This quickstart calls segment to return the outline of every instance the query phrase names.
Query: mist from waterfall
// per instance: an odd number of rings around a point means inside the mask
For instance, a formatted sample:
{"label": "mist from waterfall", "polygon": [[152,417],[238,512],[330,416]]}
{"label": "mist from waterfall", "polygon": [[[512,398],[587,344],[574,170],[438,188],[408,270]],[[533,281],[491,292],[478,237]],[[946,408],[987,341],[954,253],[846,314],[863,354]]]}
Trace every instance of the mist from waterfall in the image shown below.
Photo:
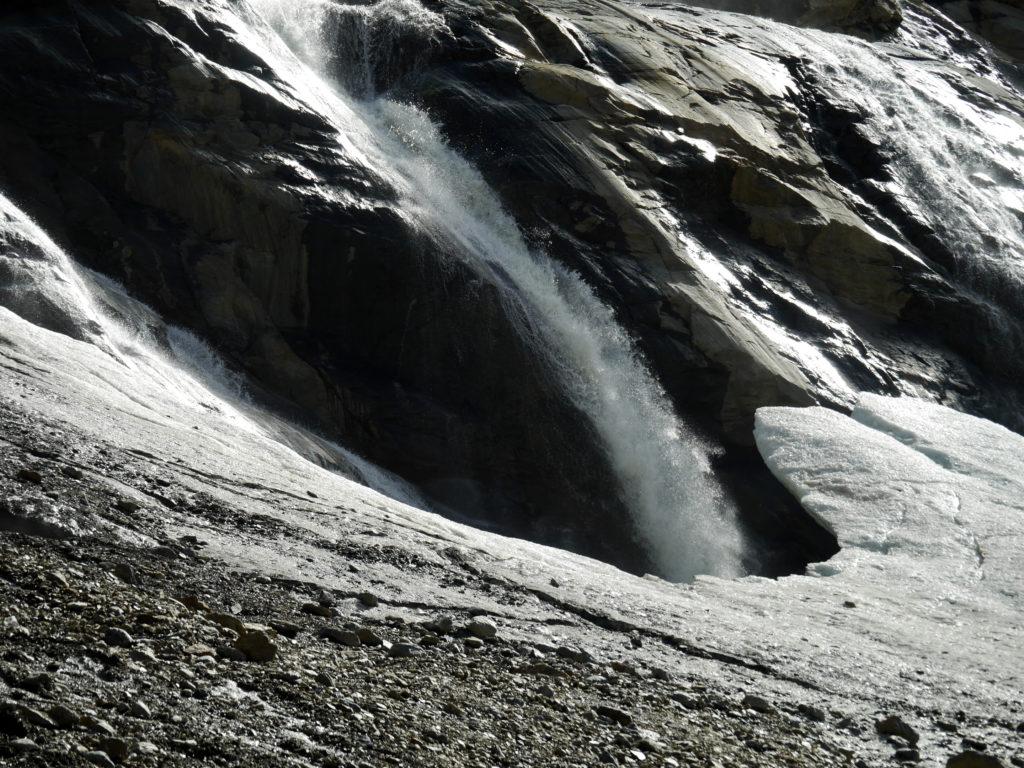
{"label": "mist from waterfall", "polygon": [[426,51],[445,28],[443,19],[412,0],[388,0],[362,5],[313,0],[298,4],[285,0],[250,0],[253,28],[265,35],[266,59],[302,100],[333,121],[346,150],[371,160],[371,164],[401,194],[403,213],[493,286],[498,287],[504,309],[573,405],[588,419],[605,450],[638,534],[665,578],[688,580],[699,574],[738,575],[743,543],[730,505],[711,473],[706,446],[681,423],[614,314],[579,276],[528,245],[515,221],[477,170],[447,144],[437,125],[420,108],[379,95],[378,89],[418,64],[409,51]]}

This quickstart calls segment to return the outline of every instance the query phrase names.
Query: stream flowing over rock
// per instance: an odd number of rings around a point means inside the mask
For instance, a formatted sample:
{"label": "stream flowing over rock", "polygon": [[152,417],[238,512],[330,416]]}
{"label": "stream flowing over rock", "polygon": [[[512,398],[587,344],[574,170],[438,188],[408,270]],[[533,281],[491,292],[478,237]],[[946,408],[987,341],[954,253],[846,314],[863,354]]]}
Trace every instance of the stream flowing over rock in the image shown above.
{"label": "stream flowing over rock", "polygon": [[699,572],[786,571],[830,551],[833,543],[802,516],[752,452],[753,414],[759,406],[824,404],[844,411],[861,391],[927,397],[1021,428],[1024,111],[1016,50],[995,30],[1020,22],[1018,9],[995,3],[967,13],[960,3],[779,1],[763,19],[754,0],[677,4],[646,2],[383,0],[372,3],[109,0],[92,3],[8,3],[2,13],[0,180],[6,194],[82,264],[114,280],[167,321],[207,339],[260,401],[411,482],[434,507],[467,520],[680,578]]}
{"label": "stream flowing over rock", "polygon": [[0,763],[177,765],[182,755],[226,765],[874,765],[881,761],[1024,766],[1020,655],[1024,512],[1024,6],[992,0],[8,0],[0,10]]}

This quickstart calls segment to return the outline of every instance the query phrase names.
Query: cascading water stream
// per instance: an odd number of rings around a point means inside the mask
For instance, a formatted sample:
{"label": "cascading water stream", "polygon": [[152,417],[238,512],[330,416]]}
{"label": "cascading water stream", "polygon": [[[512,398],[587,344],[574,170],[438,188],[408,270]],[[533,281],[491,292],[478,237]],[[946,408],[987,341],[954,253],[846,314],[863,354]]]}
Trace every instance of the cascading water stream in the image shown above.
{"label": "cascading water stream", "polygon": [[953,67],[935,68],[931,55],[909,56],[905,53],[929,38],[927,29],[913,26],[923,23],[909,8],[897,49],[840,36],[802,30],[798,35],[782,33],[776,38],[795,56],[805,58],[832,104],[852,105],[879,144],[890,178],[878,183],[936,234],[951,255],[950,275],[962,292],[975,294],[990,316],[992,342],[1002,355],[1019,356],[1024,350],[1019,318],[1024,316],[1024,116],[975,89],[968,76],[971,64],[965,62],[962,75]]}
{"label": "cascading water stream", "polygon": [[478,171],[447,145],[437,126],[417,107],[376,96],[376,84],[414,64],[401,40],[413,35],[424,47],[444,27],[443,19],[412,0],[385,0],[364,6],[312,0],[298,4],[285,0],[250,0],[253,27],[263,34],[267,60],[302,100],[333,121],[346,150],[365,158],[400,192],[404,213],[499,290],[505,310],[576,408],[589,420],[601,440],[637,531],[664,577],[684,581],[698,574],[738,575],[743,544],[729,504],[711,474],[705,446],[681,424],[610,308],[604,305],[580,277],[528,246],[520,230]]}

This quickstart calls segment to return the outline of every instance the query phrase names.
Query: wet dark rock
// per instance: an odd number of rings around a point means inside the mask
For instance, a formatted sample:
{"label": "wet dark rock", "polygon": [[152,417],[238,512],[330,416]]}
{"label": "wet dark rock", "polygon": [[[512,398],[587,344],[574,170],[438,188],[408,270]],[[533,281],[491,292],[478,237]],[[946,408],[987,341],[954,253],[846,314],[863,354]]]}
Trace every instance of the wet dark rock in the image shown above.
{"label": "wet dark rock", "polygon": [[118,627],[109,627],[104,631],[103,639],[108,645],[116,647],[132,647],[135,643],[134,638],[126,631]]}
{"label": "wet dark rock", "polygon": [[48,715],[53,722],[60,728],[68,729],[78,726],[81,722],[81,714],[62,704],[56,704],[48,710]]}
{"label": "wet dark rock", "polygon": [[273,620],[269,622],[269,626],[273,629],[280,635],[289,639],[295,639],[303,630],[302,626],[293,622],[278,620]]}
{"label": "wet dark rock", "polygon": [[370,628],[368,627],[361,627],[356,630],[356,634],[358,637],[361,644],[373,647],[383,645],[383,638]]}
{"label": "wet dark rock", "polygon": [[259,630],[250,630],[239,636],[235,643],[235,647],[244,654],[251,662],[268,662],[274,659],[278,653],[278,647],[266,632]]}
{"label": "wet dark rock", "polygon": [[17,708],[12,705],[0,705],[0,734],[10,737],[17,738],[27,736],[28,732],[25,722]]}
{"label": "wet dark rock", "polygon": [[357,596],[359,603],[366,607],[372,608],[379,606],[379,597],[372,593],[364,591],[359,593]]}
{"label": "wet dark rock", "polygon": [[319,632],[320,637],[324,638],[340,645],[351,647],[358,647],[362,644],[359,634],[353,631],[332,626],[328,626],[322,628]]}
{"label": "wet dark rock", "polygon": [[140,583],[138,575],[135,569],[131,564],[125,563],[118,563],[113,570],[113,574],[126,583],[134,585]]}
{"label": "wet dark rock", "polygon": [[30,483],[39,484],[42,482],[43,478],[42,474],[37,470],[30,468],[23,468],[18,470],[17,475],[17,479]]}
{"label": "wet dark rock", "polygon": [[116,763],[124,762],[132,752],[133,744],[130,740],[123,738],[109,737],[102,740],[100,744],[101,749],[105,753]]}
{"label": "wet dark rock", "polygon": [[827,720],[827,715],[825,711],[820,708],[813,705],[801,704],[797,706],[799,712],[810,721],[822,723]]}
{"label": "wet dark rock", "polygon": [[920,739],[918,732],[908,724],[900,717],[895,715],[890,715],[876,722],[875,727],[877,732],[881,735],[895,736],[903,738],[912,746],[916,746]]}
{"label": "wet dark rock", "polygon": [[83,758],[88,762],[101,768],[114,768],[115,764],[111,758],[106,752],[98,750],[94,750],[83,753]]}
{"label": "wet dark rock", "polygon": [[466,624],[466,630],[474,636],[484,640],[493,639],[497,634],[497,625],[491,620],[484,617],[478,617]]}
{"label": "wet dark rock", "polygon": [[46,672],[30,675],[18,681],[18,687],[35,693],[39,693],[50,690],[53,686],[53,676]]}
{"label": "wet dark rock", "polygon": [[743,707],[759,712],[766,713],[773,711],[774,707],[765,699],[754,694],[746,694],[741,701]]}
{"label": "wet dark rock", "polygon": [[391,646],[388,650],[388,656],[394,658],[405,658],[422,653],[422,649],[414,644],[402,642],[391,644]]}
{"label": "wet dark rock", "polygon": [[1003,762],[993,755],[973,750],[965,750],[947,759],[946,768],[1003,768]]}
{"label": "wet dark rock", "polygon": [[248,658],[243,651],[233,646],[223,645],[218,645],[215,651],[217,658],[229,661],[237,662],[246,661]]}
{"label": "wet dark rock", "polygon": [[319,603],[304,603],[300,609],[303,613],[324,618],[329,618],[335,616],[336,612],[332,607],[323,605]]}
{"label": "wet dark rock", "polygon": [[454,629],[454,622],[452,618],[446,616],[442,616],[423,623],[424,628],[439,635],[444,635],[451,634]]}
{"label": "wet dark rock", "polygon": [[600,716],[608,719],[620,725],[625,726],[633,725],[634,719],[632,715],[621,709],[605,704],[595,706],[594,710]]}

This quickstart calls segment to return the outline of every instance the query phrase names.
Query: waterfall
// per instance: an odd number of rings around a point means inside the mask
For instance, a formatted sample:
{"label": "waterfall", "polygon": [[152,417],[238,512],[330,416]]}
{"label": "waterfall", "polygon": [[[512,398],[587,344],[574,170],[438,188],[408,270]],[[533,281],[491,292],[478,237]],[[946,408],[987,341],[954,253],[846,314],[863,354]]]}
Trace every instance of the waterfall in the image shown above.
{"label": "waterfall", "polygon": [[744,546],[730,506],[711,474],[706,447],[678,419],[659,385],[647,369],[629,335],[617,324],[614,314],[579,276],[527,244],[518,226],[479,172],[448,145],[437,126],[420,108],[379,95],[378,87],[417,63],[407,49],[426,51],[445,28],[443,19],[412,0],[389,0],[359,5],[317,0],[250,0],[253,28],[262,31],[268,62],[309,106],[333,120],[347,150],[367,159],[400,192],[404,213],[480,276],[500,289],[504,309],[578,411],[585,415],[602,442],[639,536],[665,578],[688,580],[699,574],[736,575]]}

